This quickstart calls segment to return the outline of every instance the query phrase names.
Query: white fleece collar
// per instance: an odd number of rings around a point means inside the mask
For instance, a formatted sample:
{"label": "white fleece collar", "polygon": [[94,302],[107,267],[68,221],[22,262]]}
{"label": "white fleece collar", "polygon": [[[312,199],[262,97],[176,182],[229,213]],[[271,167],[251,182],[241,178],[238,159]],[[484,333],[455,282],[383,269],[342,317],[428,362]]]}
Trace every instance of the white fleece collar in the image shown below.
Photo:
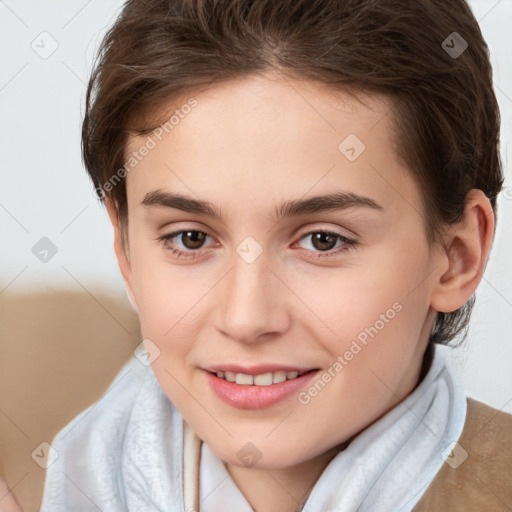
{"label": "white fleece collar", "polygon": [[[151,369],[132,357],[123,367],[101,399],[76,417],[60,431],[51,444],[59,457],[47,470],[43,502],[40,512],[141,512],[184,512],[183,483],[183,419],[163,391]],[[444,449],[459,438],[465,421],[466,399],[462,386],[457,382],[450,359],[450,347],[436,346],[431,367],[420,385],[400,404],[352,440],[349,446],[332,460],[319,479],[305,505],[304,512],[397,511],[406,512],[412,509],[441,466]],[[231,504],[237,512],[251,511],[250,507],[229,477],[223,465],[207,447],[203,445],[199,487],[202,504],[200,512],[219,511],[228,512]],[[224,485],[218,485],[218,478],[224,478]]]}

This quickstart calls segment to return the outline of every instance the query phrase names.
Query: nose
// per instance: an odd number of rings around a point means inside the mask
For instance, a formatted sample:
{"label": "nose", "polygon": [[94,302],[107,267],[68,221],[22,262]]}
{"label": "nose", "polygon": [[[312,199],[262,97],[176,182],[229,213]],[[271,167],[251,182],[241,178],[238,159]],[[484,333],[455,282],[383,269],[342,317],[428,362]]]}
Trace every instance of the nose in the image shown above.
{"label": "nose", "polygon": [[289,325],[289,312],[286,307],[287,302],[285,294],[290,293],[273,271],[267,265],[267,259],[264,252],[255,261],[248,263],[235,253],[233,267],[225,277],[219,291],[219,319],[217,327],[223,334],[241,343],[250,344],[272,339],[285,332]]}

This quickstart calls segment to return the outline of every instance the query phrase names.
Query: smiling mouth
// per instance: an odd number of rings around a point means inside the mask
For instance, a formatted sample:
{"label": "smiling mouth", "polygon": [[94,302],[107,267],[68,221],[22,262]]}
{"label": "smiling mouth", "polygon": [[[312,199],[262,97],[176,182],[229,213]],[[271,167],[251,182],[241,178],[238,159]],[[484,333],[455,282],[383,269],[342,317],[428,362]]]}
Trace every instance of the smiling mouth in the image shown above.
{"label": "smiling mouth", "polygon": [[295,371],[289,371],[279,370],[281,371],[268,372],[256,375],[252,375],[227,371],[209,372],[212,374],[228,382],[249,386],[269,386],[273,384],[278,384],[290,380],[296,379],[306,374],[316,371],[316,369],[301,372]]}

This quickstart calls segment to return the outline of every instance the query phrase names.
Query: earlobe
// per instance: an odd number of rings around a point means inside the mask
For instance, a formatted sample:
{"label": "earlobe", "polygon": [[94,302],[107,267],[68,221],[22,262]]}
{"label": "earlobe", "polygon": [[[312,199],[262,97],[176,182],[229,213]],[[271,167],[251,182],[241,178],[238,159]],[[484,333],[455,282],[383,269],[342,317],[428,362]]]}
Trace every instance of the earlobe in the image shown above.
{"label": "earlobe", "polygon": [[431,306],[435,311],[448,313],[456,310],[463,306],[472,296],[481,280],[485,269],[494,233],[494,213],[489,200],[481,190],[472,189],[467,196],[464,215],[461,221],[449,227],[445,240],[448,250],[443,252],[438,263],[440,274],[432,295]]}
{"label": "earlobe", "polygon": [[139,312],[138,311],[132,287],[132,276],[131,265],[129,257],[129,253],[128,242],[124,240],[120,217],[118,209],[109,197],[105,199],[105,204],[114,232],[114,249],[119,268],[124,282],[130,304],[135,312]]}

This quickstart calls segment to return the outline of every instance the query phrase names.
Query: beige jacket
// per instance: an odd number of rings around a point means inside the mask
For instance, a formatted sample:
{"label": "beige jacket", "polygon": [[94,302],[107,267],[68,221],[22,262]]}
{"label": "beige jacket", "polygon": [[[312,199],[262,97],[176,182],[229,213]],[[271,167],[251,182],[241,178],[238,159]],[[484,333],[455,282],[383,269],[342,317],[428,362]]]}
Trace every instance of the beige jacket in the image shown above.
{"label": "beige jacket", "polygon": [[512,415],[502,412],[475,400],[468,398],[468,406],[466,420],[458,445],[452,453],[451,465],[445,461],[434,479],[412,512],[512,512]]}

